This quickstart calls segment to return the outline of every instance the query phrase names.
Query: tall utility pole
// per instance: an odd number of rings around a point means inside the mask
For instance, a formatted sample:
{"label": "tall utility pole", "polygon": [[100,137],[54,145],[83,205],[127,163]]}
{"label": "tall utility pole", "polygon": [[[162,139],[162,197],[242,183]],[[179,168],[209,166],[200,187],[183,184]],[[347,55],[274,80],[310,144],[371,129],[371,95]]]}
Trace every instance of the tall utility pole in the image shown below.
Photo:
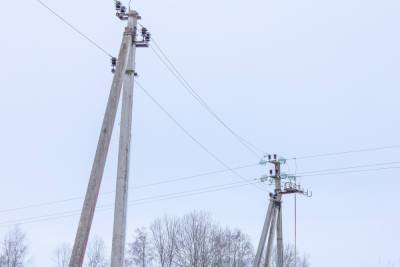
{"label": "tall utility pole", "polygon": [[[280,158],[278,159],[277,155],[267,155],[259,163],[264,165],[268,163],[274,165],[274,170],[270,170],[269,175],[266,175],[261,178],[262,183],[268,181],[275,186],[274,193],[270,193],[270,200],[266,218],[264,224],[258,247],[253,265],[255,267],[261,267],[264,258],[264,267],[271,267],[271,260],[273,244],[276,232],[276,237],[277,267],[283,267],[284,260],[283,245],[282,213],[282,196],[285,194],[295,194],[299,193],[311,196],[310,192],[305,192],[300,186],[293,182],[295,177],[284,174],[281,173],[281,165],[286,163],[286,159]],[[284,183],[284,187],[282,187],[282,179],[288,179],[289,181]],[[264,256],[264,250],[266,250]]]}
{"label": "tall utility pole", "polygon": [[117,179],[117,186],[115,207],[112,261],[112,267],[122,267],[125,247],[126,220],[128,187],[129,169],[129,162],[131,131],[133,86],[135,72],[134,69],[135,47],[147,47],[149,42],[150,36],[144,28],[142,30],[142,40],[137,40],[137,21],[140,17],[136,11],[130,11],[126,14],[126,8],[118,1],[116,1],[117,16],[122,20],[128,20],[128,24],[124,32],[120,49],[118,59],[112,58],[114,76],[106,109],[90,177],[72,252],[69,267],[81,267],[83,263],[89,236],[97,201],[113,129],[119,102],[122,87],[124,87],[121,121],[121,128],[119,149]]}
{"label": "tall utility pole", "polygon": [[[126,233],[127,207],[129,180],[130,147],[131,141],[132,110],[133,102],[133,93],[135,69],[135,59],[136,45],[135,47],[136,33],[133,37],[134,41],[131,46],[123,87],[123,91],[121,115],[119,149],[116,190],[114,216],[113,237],[112,244],[111,267],[122,267],[124,260]],[[134,12],[129,12],[128,25],[135,29],[137,28],[138,13]]]}

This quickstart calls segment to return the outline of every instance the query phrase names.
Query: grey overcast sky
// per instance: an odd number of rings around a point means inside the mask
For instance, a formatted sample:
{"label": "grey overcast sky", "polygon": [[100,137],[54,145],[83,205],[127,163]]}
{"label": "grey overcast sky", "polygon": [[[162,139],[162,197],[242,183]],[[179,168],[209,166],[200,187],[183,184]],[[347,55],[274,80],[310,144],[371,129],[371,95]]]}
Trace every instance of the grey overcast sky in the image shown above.
{"label": "grey overcast sky", "polygon": [[[400,2],[395,0],[347,0],[325,1],[305,0],[189,1],[166,0],[162,1],[132,1],[143,18],[142,23],[148,27],[160,45],[198,92],[231,127],[264,150],[290,157],[399,144],[400,37]],[[2,1],[0,52],[1,56],[0,141],[0,237],[11,229],[10,222],[44,215],[80,210],[82,199],[53,205],[8,212],[3,210],[84,195],[112,77],[108,58],[102,53],[63,24],[34,0]],[[300,198],[298,208],[298,245],[302,252],[309,253],[313,267],[373,267],[388,261],[400,264],[399,168],[372,172],[302,177],[302,185],[313,190],[314,198]],[[223,168],[188,138],[138,89],[135,93],[131,182],[134,186]],[[188,95],[149,49],[139,49],[137,53],[137,70],[141,82],[189,131],[212,151],[231,166],[256,163],[260,160],[247,151]],[[250,186],[208,194],[129,206],[128,232],[131,238],[136,227],[145,226],[162,214],[179,215],[195,210],[208,210],[219,223],[245,230],[257,243],[266,211],[267,194]],[[112,0],[63,1],[45,0],[49,5],[113,54],[117,54],[124,24],[115,18]],[[28,235],[32,267],[51,267],[53,250],[63,242],[72,243],[79,219],[77,215],[54,220],[46,220],[20,225]],[[297,161],[297,172],[388,162],[400,161],[399,148],[380,151],[301,160]],[[130,192],[130,200],[234,182],[239,179],[228,172],[177,183],[161,185]],[[115,128],[101,191],[115,190],[118,127]],[[102,236],[110,249],[112,225],[112,211],[96,212],[91,236]],[[284,199],[284,240],[293,243],[293,197]],[[256,166],[238,171],[247,178],[257,178],[266,171],[262,167]],[[113,194],[102,194],[98,206],[113,204]],[[293,172],[296,168],[291,160],[286,168]]]}

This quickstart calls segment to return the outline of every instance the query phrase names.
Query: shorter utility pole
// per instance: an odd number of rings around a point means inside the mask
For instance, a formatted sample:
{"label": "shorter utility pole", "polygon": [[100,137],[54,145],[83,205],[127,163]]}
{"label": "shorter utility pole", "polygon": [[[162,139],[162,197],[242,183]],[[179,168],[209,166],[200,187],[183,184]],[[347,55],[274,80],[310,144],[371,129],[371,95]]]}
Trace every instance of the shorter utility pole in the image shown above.
{"label": "shorter utility pole", "polygon": [[[270,184],[275,186],[274,192],[269,194],[270,200],[266,218],[264,224],[258,247],[253,265],[253,267],[261,267],[263,259],[264,259],[264,267],[271,267],[271,259],[274,239],[276,234],[276,237],[277,267],[283,267],[284,259],[283,233],[282,224],[282,196],[286,194],[302,194],[311,197],[312,193],[303,189],[300,185],[296,184],[294,175],[281,174],[281,165],[286,163],[286,159],[282,158],[278,158],[276,154],[272,155],[267,155],[261,160],[260,164],[264,165],[268,164],[272,164],[275,168],[270,170],[268,175],[264,175],[261,179],[262,182],[270,182]],[[282,180],[289,180],[286,182],[282,185]],[[264,258],[264,251],[266,249]]]}

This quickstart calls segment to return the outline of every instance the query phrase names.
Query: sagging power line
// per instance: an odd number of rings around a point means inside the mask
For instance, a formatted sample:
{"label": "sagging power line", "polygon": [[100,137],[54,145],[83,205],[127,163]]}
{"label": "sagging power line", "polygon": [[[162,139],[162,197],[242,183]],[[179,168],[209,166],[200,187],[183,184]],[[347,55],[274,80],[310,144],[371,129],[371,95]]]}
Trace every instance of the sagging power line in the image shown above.
{"label": "sagging power line", "polygon": [[86,40],[99,50],[109,57],[112,57],[111,53],[110,53],[104,48],[86,34],[77,27],[75,26],[70,22],[53,9],[48,5],[42,1],[40,0],[34,0],[37,2],[43,7],[55,16],[66,25]]}
{"label": "sagging power line", "polygon": [[[118,170],[117,192],[115,206],[113,249],[111,267],[122,266],[123,252],[121,248],[122,240],[121,236],[125,234],[127,198],[127,191],[130,136],[131,104],[125,99],[126,88],[132,88],[135,74],[132,63],[134,59],[134,49],[123,52],[124,41],[130,40],[133,47],[140,47],[139,41],[136,39],[137,29],[128,23],[128,33],[126,30],[118,59],[112,58],[112,66],[115,73],[112,90],[105,117],[94,164],[88,189],[76,238],[70,266],[76,267],[82,264],[82,251],[84,253],[96,203],[99,192],[98,191],[103,173],[105,159],[109,143],[109,137],[112,131],[109,126],[113,125],[115,118],[115,109],[118,105],[118,101],[112,100],[111,96],[119,98],[122,82],[117,80],[125,76],[124,86],[123,108],[125,112],[122,116],[120,143],[126,153],[120,151]],[[275,181],[275,193],[271,195],[271,201],[268,215],[269,227],[269,239],[273,238],[274,232],[272,225],[276,225],[278,250],[278,267],[283,266],[282,251],[282,234],[281,195],[288,193],[305,193],[296,183],[282,187],[280,180],[284,178],[280,171],[280,166],[282,162],[276,158],[268,162],[275,165],[276,174],[268,176]],[[210,108],[207,102],[202,99],[159,46],[156,42],[156,50],[152,46],[152,50],[161,61],[195,99],[204,108],[248,150],[258,157],[258,148],[238,134]],[[362,165],[357,166],[306,172],[301,176],[311,176],[373,171],[395,169],[400,167],[391,167],[357,170],[354,169],[380,166],[386,164]],[[145,92],[174,122],[182,130],[207,153],[228,170],[243,180],[241,183],[245,182],[246,178],[240,175],[195,138],[143,88]],[[396,148],[400,146],[391,146],[378,148],[345,151],[296,157],[291,159],[307,159],[373,151]],[[39,0],[35,0],[40,3],[67,25],[108,56],[112,56],[107,51],[78,29]],[[121,20],[132,19],[131,12],[127,13],[126,8],[121,5],[120,1],[116,1],[117,15]],[[151,36],[142,33],[145,48]],[[266,258],[268,263],[271,243],[268,241]],[[257,251],[258,260],[262,252]],[[250,185],[254,183],[248,182],[244,185]],[[134,20],[141,19],[137,15]],[[397,164],[392,162],[385,165]],[[162,196],[166,199],[170,196]],[[125,107],[124,101],[128,102]],[[121,173],[125,173],[121,178]],[[119,62],[122,58],[123,63]]]}
{"label": "sagging power line", "polygon": [[384,146],[369,148],[364,148],[360,149],[335,152],[329,152],[317,154],[298,156],[287,159],[290,160],[295,160],[312,159],[316,158],[329,157],[341,155],[352,154],[359,153],[372,152],[386,150],[395,149],[399,149],[400,145],[390,145],[388,146]]}
{"label": "sagging power line", "polygon": [[154,53],[159,59],[162,63],[167,69],[196,101],[221,125],[229,132],[231,133],[233,137],[251,153],[255,155],[258,159],[260,156],[266,152],[257,147],[245,138],[232,129],[210,106],[197,92],[194,88],[183,75],[167,55],[154,38],[153,39],[153,43],[156,48],[151,45],[150,47]]}
{"label": "sagging power line", "polygon": [[[138,205],[156,202],[179,198],[183,198],[198,195],[238,188],[249,186],[253,184],[258,184],[262,182],[257,179],[249,179],[246,182],[240,181],[232,183],[228,183],[214,186],[209,186],[192,190],[188,190],[166,194],[154,196],[147,197],[131,201],[127,204],[132,205]],[[17,220],[0,222],[0,227],[7,227],[12,225],[28,223],[33,222],[38,222],[44,220],[63,218],[78,215],[80,210],[73,210],[59,213],[55,213],[39,216],[30,217]],[[103,211],[112,210],[114,204],[110,204],[95,208],[96,212],[99,211]]]}
{"label": "sagging power line", "polygon": [[[400,169],[400,166],[377,168],[361,169],[357,170],[356,168],[361,168],[392,165],[395,164],[400,164],[400,161],[394,161],[392,162],[385,162],[373,164],[369,164],[357,165],[342,167],[308,171],[300,172],[296,171],[295,176],[298,177],[311,177],[331,175],[337,175],[353,173],[360,173],[382,171],[396,169]],[[152,187],[160,185],[173,183],[195,179],[201,177],[217,174],[231,172],[226,169],[221,169],[202,173],[191,175],[174,178],[167,178],[157,182],[138,185],[128,188],[131,190],[140,190],[140,189]],[[84,199],[81,195],[80,197],[72,197],[35,204],[28,205],[7,209],[0,210],[0,213],[6,213],[23,210],[48,206],[60,204],[74,201]],[[252,167],[259,166],[258,162],[257,164],[251,164],[233,167],[234,170],[238,170]],[[100,195],[106,195],[115,193],[115,190],[102,192]],[[287,174],[283,174],[284,177]]]}
{"label": "sagging power line", "polygon": [[[128,188],[134,190],[138,190],[146,188],[153,187],[159,185],[174,183],[182,181],[192,180],[201,177],[230,172],[229,170],[225,169],[221,169],[219,170],[215,170],[197,174],[185,176],[174,178],[170,178],[162,179],[161,181],[157,182],[138,185]],[[0,210],[0,214],[2,213],[6,213],[34,208],[54,205],[69,202],[83,199],[85,197],[82,196],[78,197],[71,197],[58,200],[44,202],[36,204],[27,205],[8,209]],[[258,166],[259,166],[258,162],[257,164],[250,164],[234,167],[231,169],[238,170]],[[101,195],[106,195],[115,193],[115,189],[111,191],[106,191],[99,194]]]}
{"label": "sagging power line", "polygon": [[[141,83],[136,80],[135,80],[138,86],[149,98],[155,105],[159,107],[161,111],[167,115],[167,117],[195,143],[199,146],[209,155],[216,161],[227,169],[240,179],[246,182],[246,178],[244,177],[236,171],[212,152],[203,144],[196,138],[181,124],[177,121],[173,115],[166,110],[160,102],[151,95],[149,91],[144,88],[141,84]],[[263,188],[258,186],[254,186],[257,188],[264,192]]]}

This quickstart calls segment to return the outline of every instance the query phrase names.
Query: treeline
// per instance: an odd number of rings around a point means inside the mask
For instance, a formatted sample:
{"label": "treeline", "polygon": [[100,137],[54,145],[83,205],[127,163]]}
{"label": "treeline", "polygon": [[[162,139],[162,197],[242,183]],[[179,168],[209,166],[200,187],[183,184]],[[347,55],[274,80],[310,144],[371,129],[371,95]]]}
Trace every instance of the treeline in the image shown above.
{"label": "treeline", "polygon": [[[254,247],[248,235],[237,229],[223,227],[213,221],[209,213],[199,212],[193,212],[181,217],[165,216],[156,220],[147,228],[137,229],[132,239],[128,241],[125,260],[125,267],[248,267],[252,266],[255,252]],[[0,259],[0,267],[23,267],[28,266],[28,248],[25,235],[19,228],[15,228],[4,239],[1,250]],[[95,237],[90,243],[87,250],[85,262],[85,267],[109,267],[109,253],[103,240]],[[310,267],[309,260],[304,256],[298,257],[291,246],[287,245],[284,252],[284,267],[294,267],[297,261],[296,267]],[[69,245],[63,244],[56,249],[53,256],[54,266],[59,267],[68,267],[71,250]],[[276,257],[272,257],[272,267],[276,267]]]}

